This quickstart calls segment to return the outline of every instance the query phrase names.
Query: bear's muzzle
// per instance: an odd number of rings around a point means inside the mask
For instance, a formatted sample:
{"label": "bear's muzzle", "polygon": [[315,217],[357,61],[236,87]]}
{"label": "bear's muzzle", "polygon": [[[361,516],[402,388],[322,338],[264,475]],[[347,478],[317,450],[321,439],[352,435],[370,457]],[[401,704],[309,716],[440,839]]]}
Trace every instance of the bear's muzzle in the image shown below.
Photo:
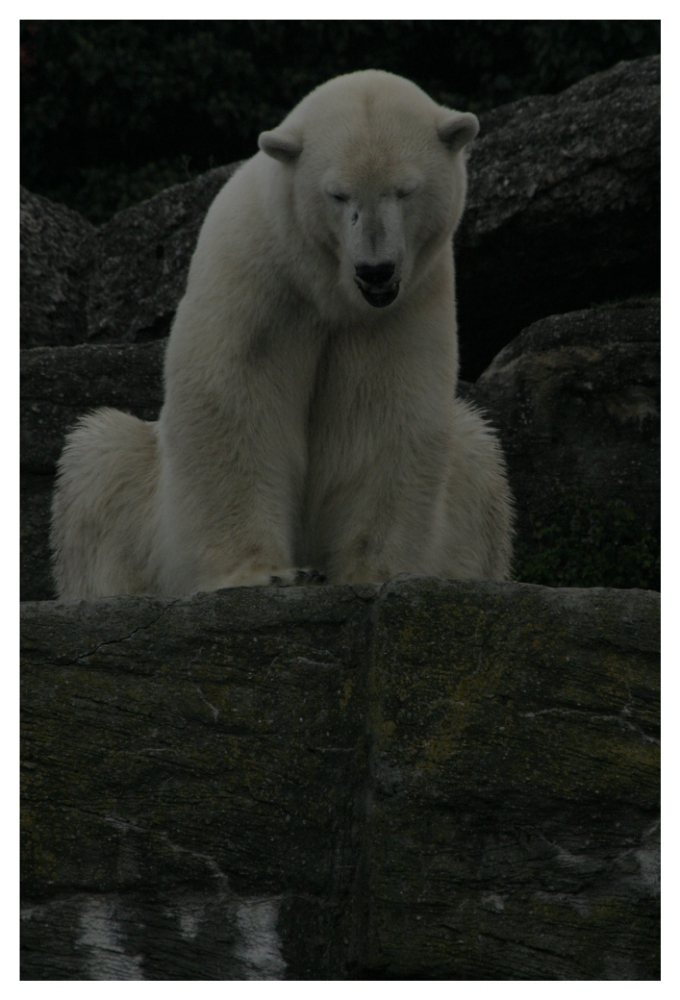
{"label": "bear's muzzle", "polygon": [[400,280],[390,281],[393,277],[395,270],[395,265],[389,261],[378,265],[360,264],[355,267],[355,275],[354,280],[365,300],[373,307],[382,308],[392,303],[397,297],[399,290]]}

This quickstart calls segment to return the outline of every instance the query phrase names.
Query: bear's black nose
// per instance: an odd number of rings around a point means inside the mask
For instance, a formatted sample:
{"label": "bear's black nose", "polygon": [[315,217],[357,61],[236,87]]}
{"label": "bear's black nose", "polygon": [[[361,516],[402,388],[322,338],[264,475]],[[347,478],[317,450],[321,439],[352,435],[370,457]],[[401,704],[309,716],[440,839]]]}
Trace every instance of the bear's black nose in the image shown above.
{"label": "bear's black nose", "polygon": [[355,271],[358,278],[367,285],[372,286],[377,286],[385,284],[390,280],[394,273],[395,269],[395,265],[391,262],[387,262],[376,265],[361,264],[356,266]]}

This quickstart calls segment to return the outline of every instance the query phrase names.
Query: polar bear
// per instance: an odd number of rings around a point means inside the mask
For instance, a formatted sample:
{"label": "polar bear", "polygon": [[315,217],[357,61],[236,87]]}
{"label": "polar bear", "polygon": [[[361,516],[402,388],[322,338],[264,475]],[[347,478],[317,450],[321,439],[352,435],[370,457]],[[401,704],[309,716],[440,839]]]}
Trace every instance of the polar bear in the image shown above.
{"label": "polar bear", "polygon": [[454,578],[506,578],[511,564],[512,505],[498,441],[479,414],[455,396],[458,368],[452,237],[463,211],[466,189],[465,147],[478,132],[476,117],[439,106],[412,83],[385,71],[362,71],[335,78],[310,93],[277,128],[259,135],[259,152],[236,172],[213,201],[202,228],[166,350],[164,406],[155,424],[106,408],[85,417],[69,435],[59,465],[51,532],[57,588],[63,598],[143,593],[178,595],[243,585],[322,580],[337,583],[380,582],[402,572]]}

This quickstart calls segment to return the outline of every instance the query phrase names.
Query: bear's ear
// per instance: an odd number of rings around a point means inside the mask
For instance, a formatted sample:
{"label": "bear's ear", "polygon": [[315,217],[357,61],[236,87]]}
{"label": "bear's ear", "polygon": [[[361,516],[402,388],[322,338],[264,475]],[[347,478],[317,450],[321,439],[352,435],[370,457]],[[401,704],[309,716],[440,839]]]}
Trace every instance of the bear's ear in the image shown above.
{"label": "bear's ear", "polygon": [[279,130],[262,132],[258,139],[258,146],[266,155],[285,163],[291,163],[299,156],[302,150],[302,143],[300,139],[291,133],[285,133]]}
{"label": "bear's ear", "polygon": [[477,118],[473,113],[450,112],[448,117],[439,126],[437,130],[440,140],[453,152],[457,152],[474,139],[479,131],[479,123]]}

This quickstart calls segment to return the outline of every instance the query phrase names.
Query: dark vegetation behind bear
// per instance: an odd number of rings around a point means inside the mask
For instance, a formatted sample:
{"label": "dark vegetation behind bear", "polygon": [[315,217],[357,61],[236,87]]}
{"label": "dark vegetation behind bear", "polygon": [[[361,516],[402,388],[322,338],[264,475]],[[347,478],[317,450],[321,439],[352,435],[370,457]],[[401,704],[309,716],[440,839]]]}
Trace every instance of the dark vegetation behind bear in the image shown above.
{"label": "dark vegetation behind bear", "polygon": [[214,167],[253,155],[259,131],[274,127],[309,90],[333,76],[367,67],[388,70],[413,80],[439,103],[478,114],[528,95],[557,93],[586,76],[616,63],[660,52],[660,22],[654,21],[108,21],[23,21],[21,27],[21,182],[26,188],[76,209],[92,222],[101,223],[121,209]]}

